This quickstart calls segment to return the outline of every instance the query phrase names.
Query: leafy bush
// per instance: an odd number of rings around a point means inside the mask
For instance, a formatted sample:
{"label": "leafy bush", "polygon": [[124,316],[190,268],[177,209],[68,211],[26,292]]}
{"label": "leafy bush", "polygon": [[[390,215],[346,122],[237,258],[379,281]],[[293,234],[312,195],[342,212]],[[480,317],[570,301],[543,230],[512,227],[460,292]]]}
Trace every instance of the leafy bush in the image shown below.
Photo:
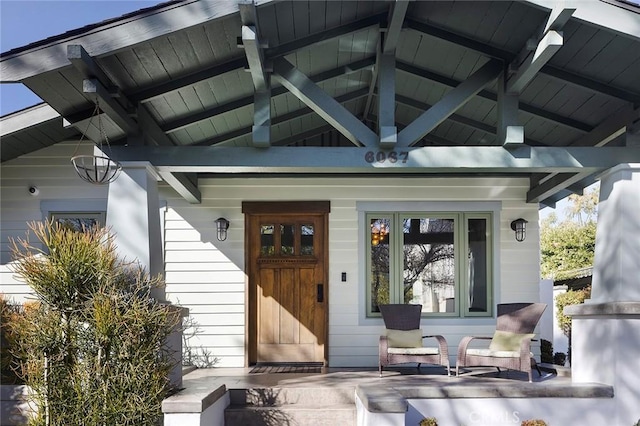
{"label": "leafy bush", "polygon": [[556,352],[553,357],[553,362],[554,364],[564,366],[566,362],[566,354],[561,352]]}
{"label": "leafy bush", "polygon": [[571,363],[571,317],[564,315],[564,308],[571,305],[582,304],[586,299],[590,298],[591,290],[590,286],[579,290],[569,290],[563,294],[558,295],[556,298],[556,304],[557,310],[556,317],[559,327],[568,338],[569,341],[568,358]]}
{"label": "leafy bush", "polygon": [[535,419],[531,420],[526,420],[522,421],[521,426],[547,426],[547,423],[542,420],[538,419]]}
{"label": "leafy bush", "polygon": [[572,305],[581,304],[590,297],[591,291],[591,287],[587,287],[579,290],[570,290],[556,297],[556,304],[557,310],[556,317],[559,327],[568,338],[570,336],[571,328],[571,317],[564,315],[564,307]]}
{"label": "leafy bush", "polygon": [[15,321],[16,317],[19,313],[18,307],[2,294],[0,294],[0,382],[3,384],[17,384],[22,383],[20,379],[15,373],[14,369],[17,363],[10,349],[15,346],[15,336],[11,324]]}
{"label": "leafy bush", "polygon": [[438,426],[438,424],[435,418],[433,417],[428,417],[430,418],[425,418],[420,421],[419,426]]}
{"label": "leafy bush", "polygon": [[553,361],[553,346],[551,342],[545,339],[541,339],[541,362],[544,363],[552,363]]}
{"label": "leafy bush", "polygon": [[31,390],[30,398],[37,411],[30,425],[61,425],[82,424],[105,425],[157,425],[161,417],[161,402],[170,390],[168,376],[173,364],[169,351],[163,343],[179,322],[178,310],[151,298],[151,290],[161,283],[150,277],[136,264],[122,262],[118,259],[113,239],[106,228],[95,227],[78,232],[50,222],[29,224],[30,229],[45,249],[38,248],[25,239],[13,240],[11,246],[15,261],[14,272],[33,289],[40,302],[24,306],[23,315],[17,316],[11,328],[15,333],[15,354],[20,361],[20,373]]}

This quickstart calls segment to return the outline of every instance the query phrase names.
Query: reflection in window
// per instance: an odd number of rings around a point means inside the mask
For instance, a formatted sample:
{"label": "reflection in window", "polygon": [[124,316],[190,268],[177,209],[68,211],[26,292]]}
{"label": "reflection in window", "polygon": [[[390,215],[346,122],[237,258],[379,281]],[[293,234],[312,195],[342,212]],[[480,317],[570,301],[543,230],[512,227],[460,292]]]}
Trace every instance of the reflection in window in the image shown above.
{"label": "reflection in window", "polygon": [[467,255],[468,259],[468,282],[469,288],[468,292],[469,296],[469,310],[472,312],[488,312],[487,289],[488,285],[487,262],[488,249],[487,228],[487,220],[483,218],[477,219],[468,219],[468,251]]}
{"label": "reflection in window", "polygon": [[56,220],[62,227],[67,229],[71,229],[78,232],[83,232],[97,225],[98,221],[92,218],[60,218]]}
{"label": "reflection in window", "polygon": [[105,222],[105,212],[50,212],[49,216],[51,220],[57,223],[62,227],[67,229],[71,229],[78,232],[82,232],[96,226],[104,226]]}
{"label": "reflection in window", "polygon": [[435,313],[440,312],[455,312],[455,271],[454,230],[455,220],[446,218],[414,217],[403,219],[403,244],[404,266],[403,270],[404,294],[405,303],[421,304],[423,312]]}
{"label": "reflection in window", "polygon": [[370,260],[371,308],[373,312],[379,312],[378,305],[390,303],[390,292],[389,281],[390,271],[389,254],[390,222],[390,218],[372,218],[369,223],[370,227]]}
{"label": "reflection in window", "polygon": [[313,224],[309,224],[300,226],[301,242],[301,255],[314,255],[313,245],[314,247],[314,228]]}
{"label": "reflection in window", "polygon": [[291,224],[280,224],[281,244],[281,255],[294,255],[294,247],[295,242],[294,237],[294,233],[295,227]]}
{"label": "reflection in window", "polygon": [[488,212],[448,212],[414,213],[391,212],[383,214],[370,212],[366,217],[367,237],[367,315],[379,313],[378,305],[386,303],[405,303],[420,304],[424,314],[451,316],[486,316],[492,314],[492,233],[491,228],[492,214]]}
{"label": "reflection in window", "polygon": [[260,254],[263,256],[273,256],[275,253],[274,228],[274,225],[262,225],[260,231],[260,237],[261,245]]}

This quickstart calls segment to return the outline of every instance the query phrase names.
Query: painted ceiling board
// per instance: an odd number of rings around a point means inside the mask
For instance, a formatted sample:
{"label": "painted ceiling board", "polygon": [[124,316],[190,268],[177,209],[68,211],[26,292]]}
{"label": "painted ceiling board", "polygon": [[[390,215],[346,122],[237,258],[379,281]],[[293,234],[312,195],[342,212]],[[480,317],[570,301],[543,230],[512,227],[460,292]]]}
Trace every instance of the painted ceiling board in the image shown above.
{"label": "painted ceiling board", "polygon": [[169,36],[169,39],[174,47],[187,43],[192,50],[198,65],[215,64],[216,58],[212,49],[210,40],[208,38],[205,26],[203,24],[189,29],[184,32],[184,35],[179,35],[178,34]]}

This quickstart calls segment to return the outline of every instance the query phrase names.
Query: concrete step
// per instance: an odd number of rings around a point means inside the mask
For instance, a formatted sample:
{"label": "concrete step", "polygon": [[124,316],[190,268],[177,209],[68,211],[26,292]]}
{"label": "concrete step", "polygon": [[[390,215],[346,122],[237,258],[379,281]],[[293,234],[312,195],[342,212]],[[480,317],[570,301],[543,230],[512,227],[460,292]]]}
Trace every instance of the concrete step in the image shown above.
{"label": "concrete step", "polygon": [[328,388],[324,387],[313,388],[261,388],[239,389],[229,389],[231,405],[273,406],[276,405],[290,405],[294,404],[308,406],[321,406],[347,404],[355,404],[355,386],[351,387]]}
{"label": "concrete step", "polygon": [[229,393],[231,405],[225,410],[225,426],[245,425],[330,426],[355,426],[356,422],[355,393],[355,386],[332,388],[267,388],[229,389]]}
{"label": "concrete step", "polygon": [[230,405],[225,411],[225,426],[268,425],[309,426],[356,426],[356,411],[355,404],[332,405],[322,406],[318,405],[308,406],[294,404],[292,405],[263,407],[253,406],[240,406]]}

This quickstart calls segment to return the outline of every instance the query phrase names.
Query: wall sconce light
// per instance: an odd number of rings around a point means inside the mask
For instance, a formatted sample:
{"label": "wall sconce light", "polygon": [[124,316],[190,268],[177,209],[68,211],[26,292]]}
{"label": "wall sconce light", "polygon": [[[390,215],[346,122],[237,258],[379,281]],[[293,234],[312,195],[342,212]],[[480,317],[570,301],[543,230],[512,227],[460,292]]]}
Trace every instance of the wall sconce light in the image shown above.
{"label": "wall sconce light", "polygon": [[216,223],[217,237],[218,241],[223,241],[227,239],[227,231],[229,227],[230,223],[226,218],[222,217],[218,218],[215,222]]}
{"label": "wall sconce light", "polygon": [[515,219],[517,220],[512,221],[510,225],[512,230],[515,231],[515,237],[516,241],[521,242],[525,240],[526,234],[526,223],[528,223],[529,222],[522,218]]}

